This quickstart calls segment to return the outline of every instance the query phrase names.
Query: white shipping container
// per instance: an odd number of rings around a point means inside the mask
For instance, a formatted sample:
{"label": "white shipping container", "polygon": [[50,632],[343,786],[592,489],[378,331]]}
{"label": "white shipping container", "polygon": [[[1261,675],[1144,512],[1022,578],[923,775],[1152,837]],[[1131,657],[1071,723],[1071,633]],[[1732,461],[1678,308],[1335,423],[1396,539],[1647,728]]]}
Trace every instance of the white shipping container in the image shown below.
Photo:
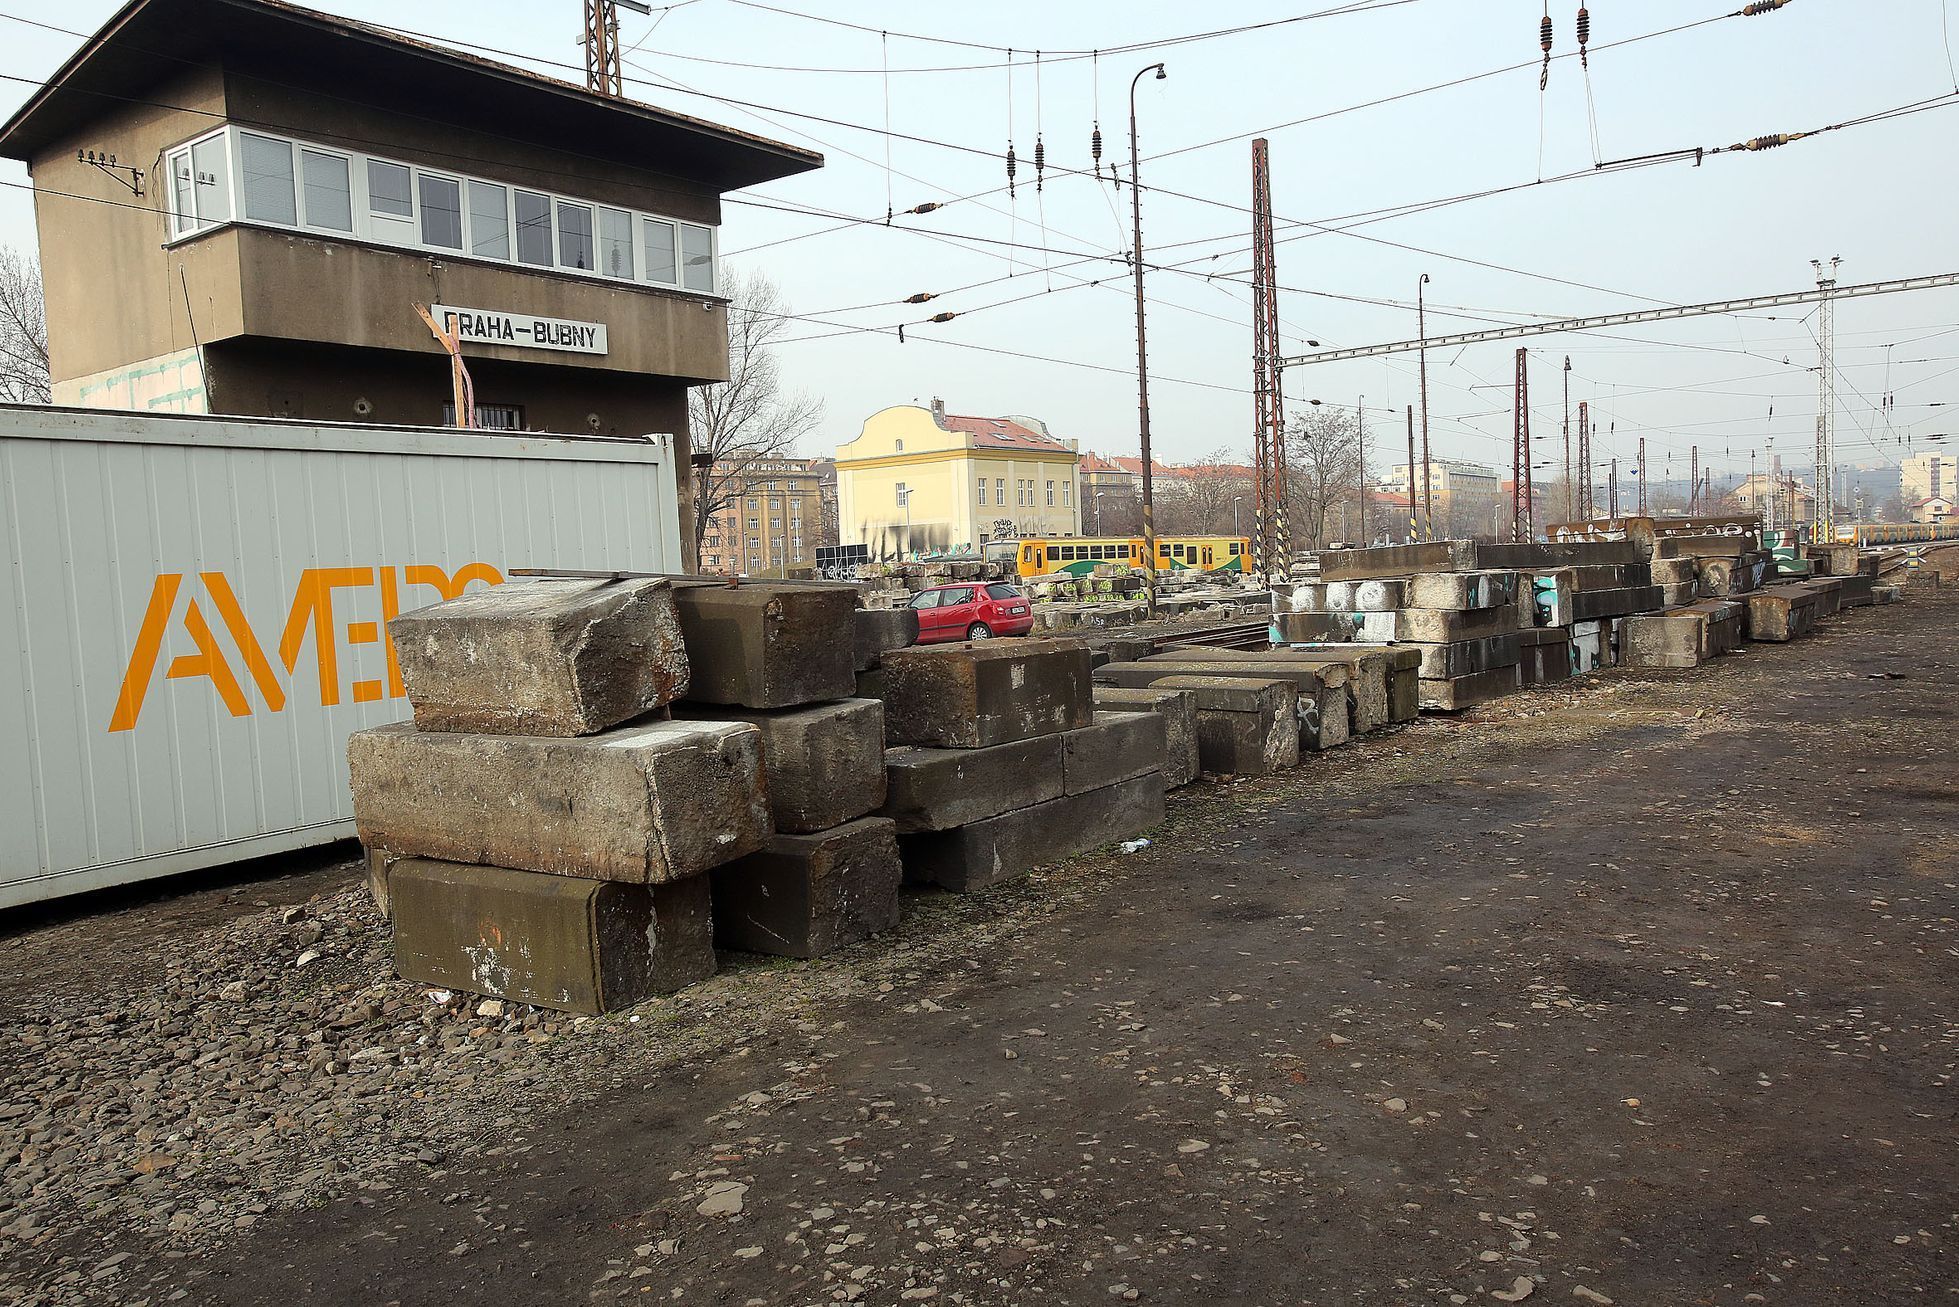
{"label": "white shipping container", "polygon": [[353,835],[345,749],[348,733],[409,714],[385,631],[386,619],[529,567],[660,572],[681,570],[677,492],[670,437],[618,440],[159,415],[0,405],[0,908],[318,844]]}

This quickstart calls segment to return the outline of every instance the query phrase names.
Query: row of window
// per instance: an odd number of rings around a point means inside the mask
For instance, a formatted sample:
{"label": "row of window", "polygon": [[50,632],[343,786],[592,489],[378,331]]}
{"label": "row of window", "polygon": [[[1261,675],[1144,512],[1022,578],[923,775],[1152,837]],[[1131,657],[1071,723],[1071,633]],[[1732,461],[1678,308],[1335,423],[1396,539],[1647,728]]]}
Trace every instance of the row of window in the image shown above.
{"label": "row of window", "polygon": [[[1141,543],[1131,544],[1082,545],[1054,544],[1023,546],[1023,562],[1036,562],[1042,550],[1049,560],[1068,562],[1073,561],[1127,559],[1141,555]],[[1207,562],[1212,556],[1214,546],[1165,541],[1158,541],[1159,557],[1184,560],[1197,560],[1201,555]],[[1243,548],[1237,541],[1225,543],[1224,551],[1228,557],[1239,557]]]}
{"label": "row of window", "polygon": [[394,246],[711,293],[716,291],[716,231],[711,227],[228,126],[167,153],[171,234],[174,240],[235,220],[351,237]]}
{"label": "row of window", "polygon": [[[1073,482],[1048,480],[1045,484],[1045,502],[1048,507],[1057,507],[1057,484],[1059,487],[1059,507],[1073,507]],[[1037,506],[1037,482],[1032,479],[1016,479],[1016,506],[1025,507]],[[1006,478],[997,478],[993,481],[995,506],[1006,506]],[[976,501],[978,506],[985,507],[988,503],[988,483],[986,477],[976,479]]]}

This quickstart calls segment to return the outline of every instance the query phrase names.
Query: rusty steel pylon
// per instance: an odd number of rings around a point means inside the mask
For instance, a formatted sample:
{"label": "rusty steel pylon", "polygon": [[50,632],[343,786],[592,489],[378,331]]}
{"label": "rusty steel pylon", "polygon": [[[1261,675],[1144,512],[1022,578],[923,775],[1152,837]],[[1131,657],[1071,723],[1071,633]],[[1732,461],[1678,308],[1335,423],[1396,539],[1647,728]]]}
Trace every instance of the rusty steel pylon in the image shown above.
{"label": "rusty steel pylon", "polygon": [[1534,526],[1531,441],[1529,415],[1527,349],[1521,347],[1516,351],[1515,408],[1513,439],[1512,517],[1511,528],[1512,539],[1520,543],[1534,540]]}
{"label": "rusty steel pylon", "polygon": [[1591,425],[1588,401],[1581,401],[1578,407],[1579,437],[1577,472],[1579,478],[1579,516],[1581,521],[1592,521],[1595,515],[1595,498],[1592,484],[1593,466],[1591,448]]}
{"label": "rusty steel pylon", "polygon": [[1268,142],[1262,137],[1252,142],[1253,200],[1252,269],[1254,344],[1254,427],[1255,519],[1254,561],[1262,578],[1282,581],[1289,571],[1290,553],[1286,516],[1286,458],[1275,253]]}

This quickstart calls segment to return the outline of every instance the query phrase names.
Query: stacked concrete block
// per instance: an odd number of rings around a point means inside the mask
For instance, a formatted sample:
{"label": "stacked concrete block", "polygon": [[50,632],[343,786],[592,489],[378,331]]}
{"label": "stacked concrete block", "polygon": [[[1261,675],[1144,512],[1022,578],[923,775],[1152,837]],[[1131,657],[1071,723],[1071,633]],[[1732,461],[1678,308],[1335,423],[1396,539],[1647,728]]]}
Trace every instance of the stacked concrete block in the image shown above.
{"label": "stacked concrete block", "polygon": [[1745,639],[1745,604],[1728,600],[1705,600],[1675,610],[1625,618],[1620,629],[1620,658],[1624,666],[1657,668],[1692,668],[1714,657],[1733,652]]}
{"label": "stacked concrete block", "polygon": [[1196,699],[1200,763],[1204,771],[1219,775],[1262,776],[1287,770],[1299,764],[1298,690],[1291,680],[1234,676],[1179,674],[1150,682],[1155,688],[1191,691]]}
{"label": "stacked concrete block", "polygon": [[[1357,683],[1363,670],[1360,655],[1347,656],[1323,651],[1302,652],[1290,649],[1259,651],[1229,650],[1191,646],[1164,650],[1143,660],[1147,664],[1164,664],[1166,674],[1232,676],[1292,680],[1297,690],[1296,708],[1300,723],[1300,746],[1303,751],[1322,751],[1345,745],[1356,731],[1356,701],[1359,697],[1361,730],[1373,731],[1385,724],[1385,677],[1377,671],[1378,686]],[[1125,671],[1101,678],[1113,681],[1122,675],[1130,685],[1138,682],[1139,676]]]}
{"label": "stacked concrete block", "polygon": [[902,874],[894,822],[884,817],[862,817],[816,832],[776,834],[765,848],[713,871],[713,935],[721,947],[778,956],[812,959],[891,929],[897,922]]}
{"label": "stacked concrete block", "polygon": [[1093,691],[1093,705],[1097,711],[1154,712],[1162,718],[1165,732],[1165,757],[1163,779],[1166,790],[1180,788],[1196,779],[1200,771],[1196,698],[1192,692],[1157,688],[1125,689],[1096,685]]}
{"label": "stacked concrete block", "polygon": [[1520,649],[1520,683],[1525,688],[1554,684],[1571,679],[1575,671],[1572,650],[1570,628],[1562,626],[1533,628],[1519,633]]}
{"label": "stacked concrete block", "polygon": [[966,892],[1024,875],[1038,865],[1139,833],[1162,818],[1170,725],[1163,711],[1096,710],[1092,694],[1090,650],[1078,641],[1042,639],[952,644],[886,655],[886,798],[881,813],[895,825],[906,880]]}
{"label": "stacked concrete block", "polygon": [[355,733],[348,743],[356,820],[380,898],[394,916],[396,967],[407,978],[580,1012],[600,1013],[703,978],[715,970],[707,872],[764,845],[771,829],[759,731],[747,723],[661,721],[654,716],[691,685],[693,660],[680,637],[674,591],[661,579],[518,582],[399,617],[390,628],[417,720]]}
{"label": "stacked concrete block", "polygon": [[790,707],[854,696],[857,688],[856,589],[850,585],[754,582],[735,585],[702,581],[676,582],[673,599],[690,662],[690,682],[684,697],[690,702],[758,709]]}
{"label": "stacked concrete block", "polygon": [[[800,958],[813,958],[895,927],[902,871],[893,824],[875,816],[886,802],[885,705],[877,698],[852,694],[864,677],[881,675],[884,660],[916,642],[917,615],[909,609],[865,610],[841,602],[848,586],[746,586],[682,590],[683,620],[694,622],[736,666],[696,673],[714,685],[715,703],[683,702],[674,711],[685,720],[716,719],[752,726],[760,735],[774,833],[763,847],[716,869],[713,877],[715,934],[723,948]],[[817,667],[796,669],[789,662],[820,647],[824,650]]]}
{"label": "stacked concrete block", "polygon": [[1754,641],[1788,642],[1814,629],[1818,614],[1819,592],[1808,583],[1793,582],[1773,585],[1747,595],[1747,638]]}

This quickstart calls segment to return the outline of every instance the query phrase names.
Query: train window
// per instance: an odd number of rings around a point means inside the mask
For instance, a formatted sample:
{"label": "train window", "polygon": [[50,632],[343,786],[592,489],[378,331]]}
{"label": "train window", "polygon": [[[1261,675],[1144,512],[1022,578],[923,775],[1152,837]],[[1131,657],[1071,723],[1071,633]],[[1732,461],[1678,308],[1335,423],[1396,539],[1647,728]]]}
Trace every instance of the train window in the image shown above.
{"label": "train window", "polygon": [[1022,553],[1023,561],[1030,563],[1034,561],[1035,549],[1031,546],[1024,546]]}

